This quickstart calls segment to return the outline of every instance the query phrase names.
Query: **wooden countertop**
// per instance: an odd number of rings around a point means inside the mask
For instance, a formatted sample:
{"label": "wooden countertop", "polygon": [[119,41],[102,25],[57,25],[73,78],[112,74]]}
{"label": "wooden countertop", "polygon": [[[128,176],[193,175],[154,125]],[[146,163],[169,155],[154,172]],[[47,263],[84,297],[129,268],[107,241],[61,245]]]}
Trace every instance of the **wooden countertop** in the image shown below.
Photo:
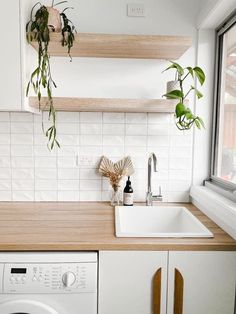
{"label": "wooden countertop", "polygon": [[89,250],[236,250],[236,240],[233,239],[195,207],[191,204],[184,204],[206,227],[214,233],[214,238],[142,238],[115,238],[114,209],[107,203],[100,203],[96,202],[86,203],[81,202],[77,203],[68,202],[64,203],[60,202],[41,203],[31,202],[24,203],[2,202],[0,205],[0,251],[66,251]]}

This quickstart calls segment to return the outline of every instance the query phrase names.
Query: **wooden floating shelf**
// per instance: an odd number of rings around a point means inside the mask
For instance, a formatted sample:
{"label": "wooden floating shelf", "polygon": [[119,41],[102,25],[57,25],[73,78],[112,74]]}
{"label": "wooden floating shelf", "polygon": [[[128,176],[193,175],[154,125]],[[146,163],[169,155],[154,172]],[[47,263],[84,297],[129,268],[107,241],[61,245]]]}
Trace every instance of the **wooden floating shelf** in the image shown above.
{"label": "wooden floating shelf", "polygon": [[[141,113],[139,112],[154,113],[172,113],[175,111],[175,107],[177,103],[175,100],[163,99],[130,99],[108,98],[86,98],[54,97],[54,106],[57,111],[84,112],[134,112]],[[29,97],[29,105],[34,108],[38,108],[38,101],[37,97]],[[49,109],[45,107],[47,98],[43,97],[41,101],[42,108]]]}
{"label": "wooden floating shelf", "polygon": [[[75,35],[75,40],[74,45],[71,50],[71,57],[86,57],[109,58],[125,58],[148,59],[163,59],[174,60],[180,58],[188,48],[192,45],[192,41],[190,37],[178,36],[141,35],[94,34],[90,33],[79,33]],[[63,57],[67,56],[67,47],[62,47],[61,42],[61,33],[50,33],[50,41],[49,48],[51,56],[59,56]],[[37,50],[38,46],[37,42],[31,42],[32,46]]]}

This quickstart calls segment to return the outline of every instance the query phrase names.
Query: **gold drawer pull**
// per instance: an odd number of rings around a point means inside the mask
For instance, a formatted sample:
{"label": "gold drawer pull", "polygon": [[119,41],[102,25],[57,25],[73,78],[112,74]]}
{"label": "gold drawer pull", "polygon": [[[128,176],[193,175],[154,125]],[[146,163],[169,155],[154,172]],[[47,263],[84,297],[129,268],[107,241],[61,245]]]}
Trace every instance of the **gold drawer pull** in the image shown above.
{"label": "gold drawer pull", "polygon": [[183,277],[179,271],[180,270],[175,269],[174,289],[174,314],[183,314],[183,297],[184,285],[184,281]]}
{"label": "gold drawer pull", "polygon": [[161,268],[159,268],[156,272],[153,279],[153,297],[152,295],[153,301],[153,314],[161,314]]}

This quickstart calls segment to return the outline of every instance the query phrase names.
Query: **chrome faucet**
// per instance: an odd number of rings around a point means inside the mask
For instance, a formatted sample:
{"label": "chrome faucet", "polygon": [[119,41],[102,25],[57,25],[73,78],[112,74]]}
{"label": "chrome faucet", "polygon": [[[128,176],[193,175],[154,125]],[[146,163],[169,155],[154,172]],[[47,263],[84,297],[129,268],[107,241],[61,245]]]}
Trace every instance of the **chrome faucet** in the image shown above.
{"label": "chrome faucet", "polygon": [[153,195],[152,192],[151,186],[152,168],[152,162],[153,160],[154,172],[157,172],[157,159],[155,154],[153,153],[151,153],[148,159],[148,189],[146,197],[146,204],[147,206],[151,206],[153,205],[153,201],[162,201],[163,199],[162,195],[161,194],[161,187],[159,187],[159,195]]}

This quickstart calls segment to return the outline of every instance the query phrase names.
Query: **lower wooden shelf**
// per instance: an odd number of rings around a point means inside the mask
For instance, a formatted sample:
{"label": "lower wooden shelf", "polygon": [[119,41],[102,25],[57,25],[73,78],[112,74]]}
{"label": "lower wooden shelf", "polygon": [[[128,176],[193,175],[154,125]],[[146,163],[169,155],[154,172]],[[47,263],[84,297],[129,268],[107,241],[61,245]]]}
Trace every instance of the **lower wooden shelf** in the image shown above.
{"label": "lower wooden shelf", "polygon": [[[177,103],[176,100],[166,99],[133,99],[111,98],[82,98],[60,97],[54,97],[54,107],[59,111],[67,111],[74,112],[72,111],[89,112],[134,112],[167,113],[172,113],[175,111],[175,107]],[[39,106],[37,97],[29,97],[29,105],[33,108],[38,108]],[[46,102],[47,98],[43,97],[41,101],[41,108],[48,109]]]}

